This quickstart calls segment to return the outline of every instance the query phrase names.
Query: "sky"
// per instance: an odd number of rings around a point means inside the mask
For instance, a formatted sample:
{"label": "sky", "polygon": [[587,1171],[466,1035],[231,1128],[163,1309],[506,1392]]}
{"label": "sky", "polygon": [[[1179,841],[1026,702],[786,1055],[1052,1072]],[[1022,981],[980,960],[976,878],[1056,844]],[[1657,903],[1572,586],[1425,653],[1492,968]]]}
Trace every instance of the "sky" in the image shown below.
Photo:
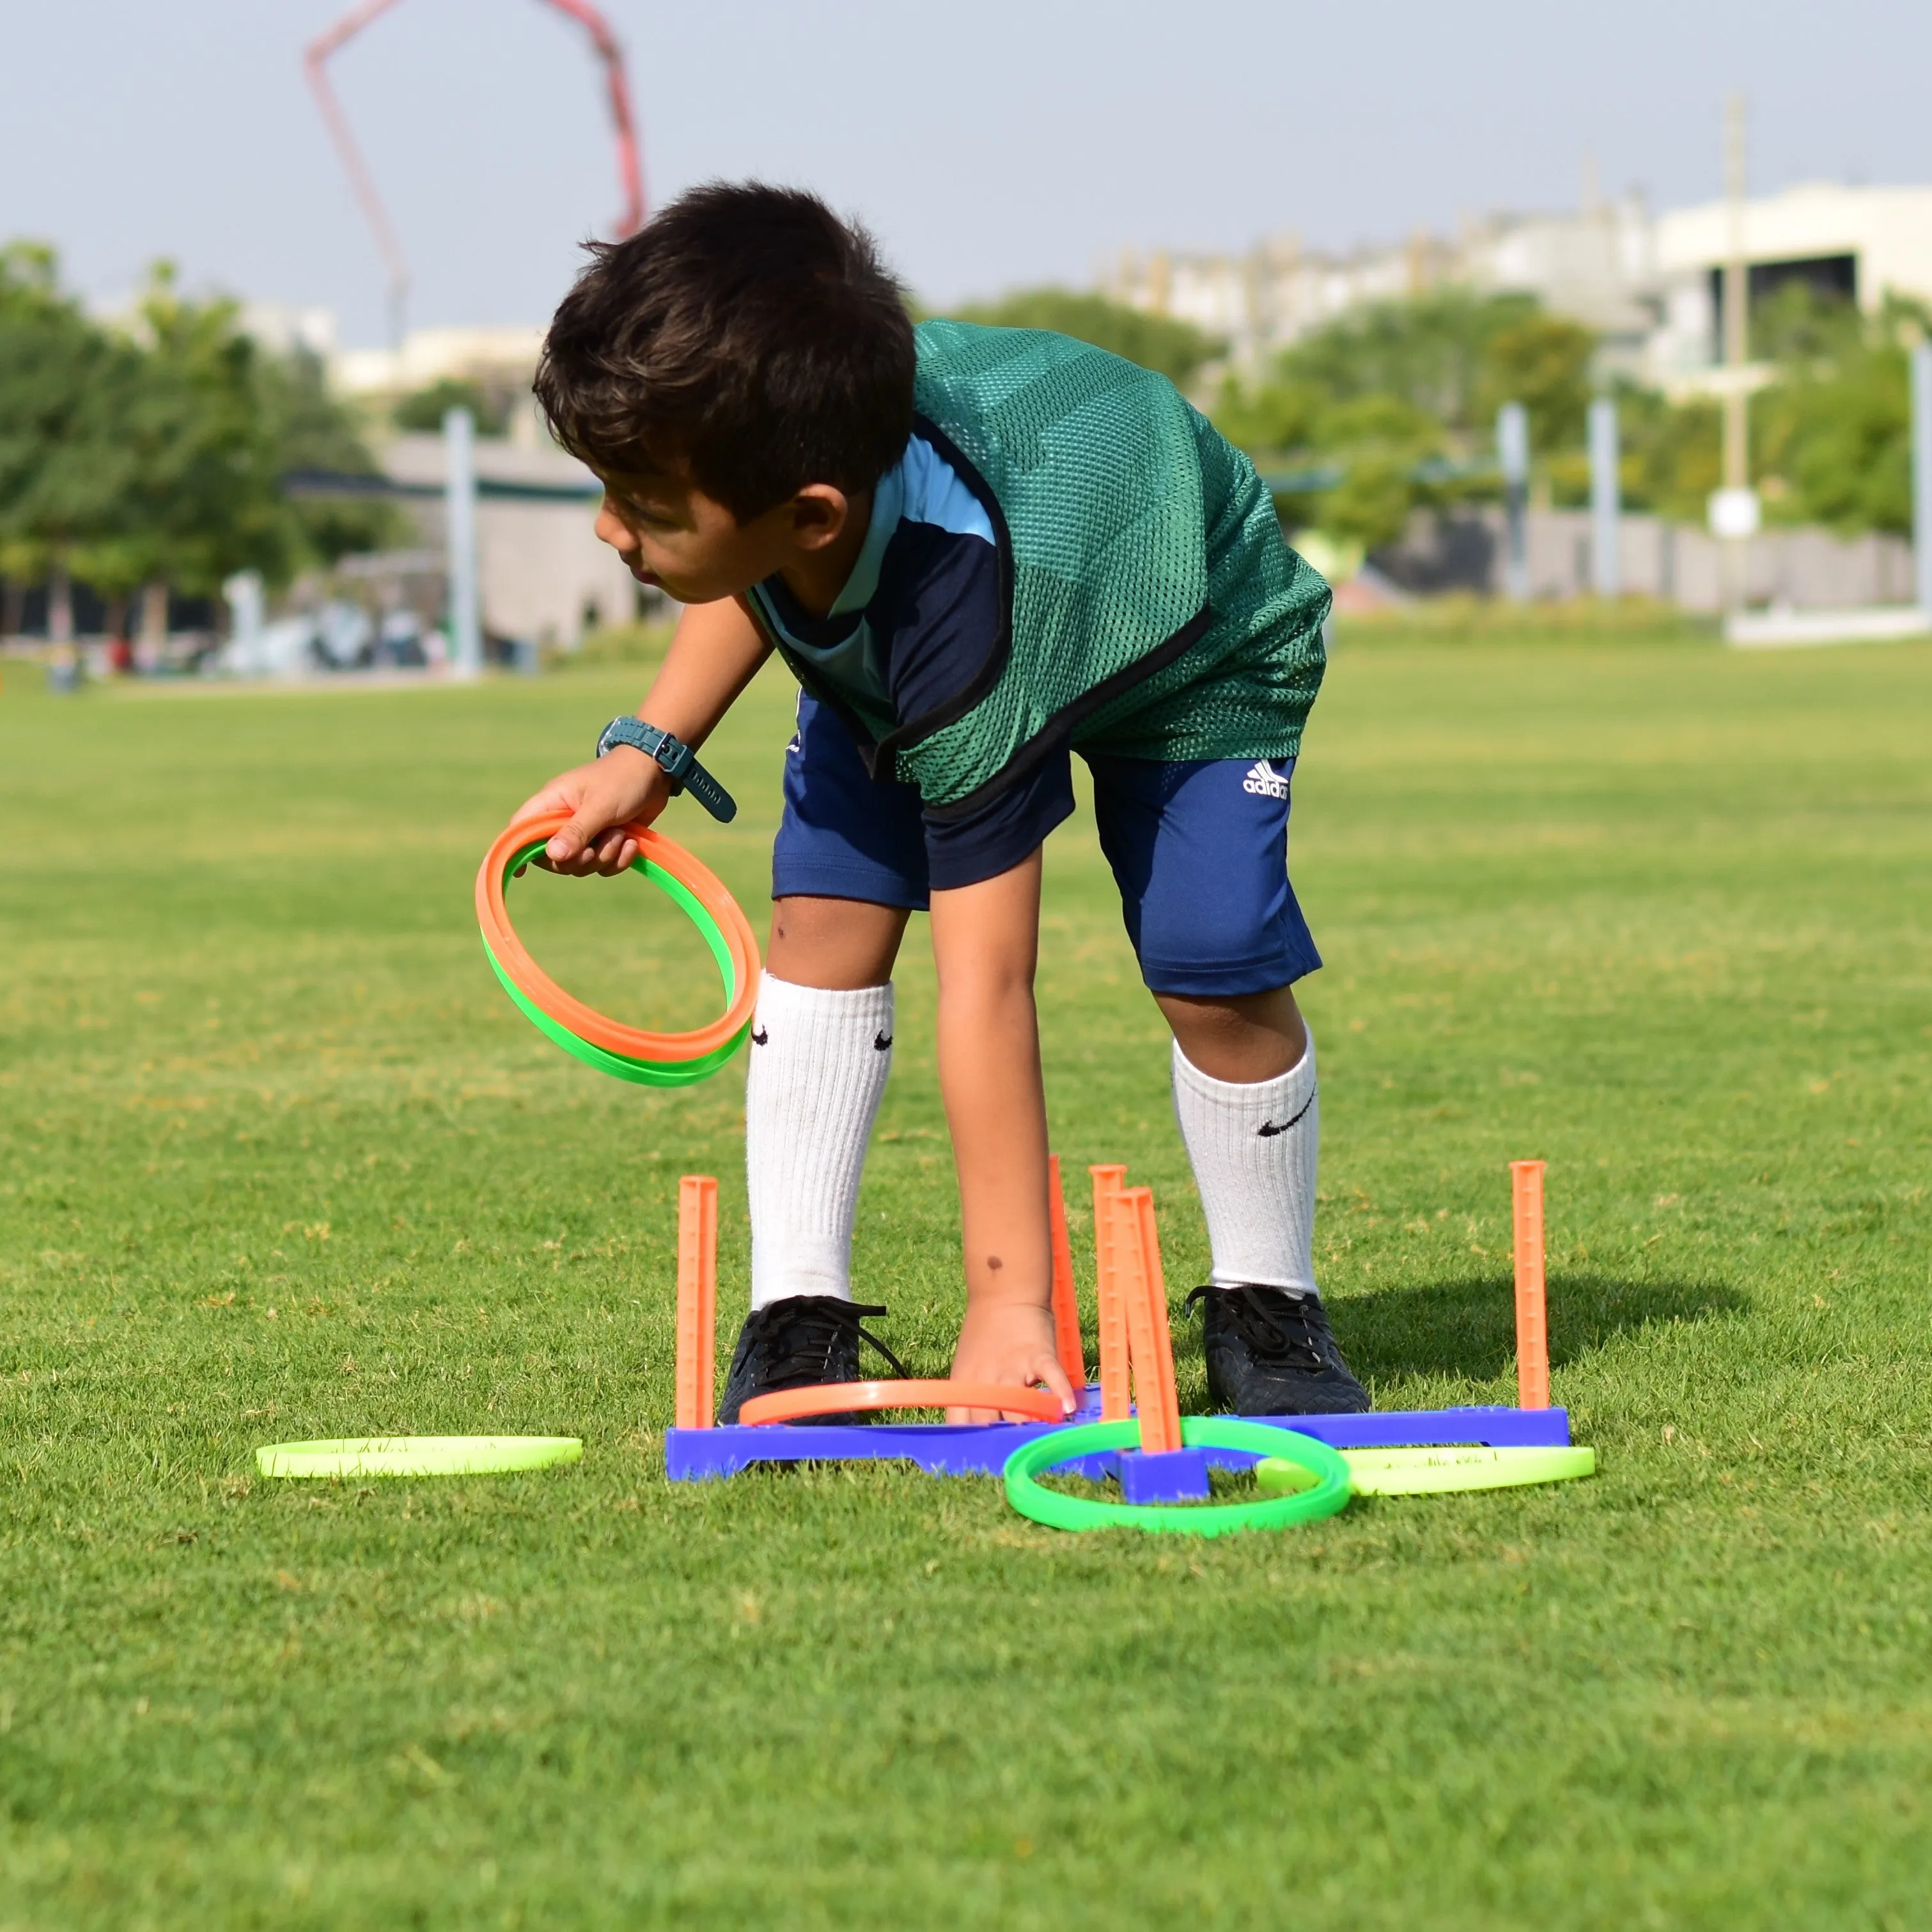
{"label": "sky", "polygon": [[[1324,249],[1449,230],[1466,214],[1575,206],[1588,155],[1609,191],[1640,186],[1660,208],[1710,199],[1719,190],[1721,100],[1734,88],[1748,98],[1754,190],[1810,179],[1932,182],[1932,130],[1923,81],[1932,68],[1932,10],[1895,0],[1838,0],[1828,9],[1789,0],[981,0],[944,8],[910,0],[604,0],[628,56],[652,202],[706,178],[754,176],[810,185],[869,224],[922,301],[938,305],[1050,281],[1085,285],[1124,246],[1237,249],[1285,230]],[[125,296],[158,256],[174,260],[188,287],[335,310],[344,344],[374,346],[386,337],[383,268],[301,76],[302,48],[344,10],[340,0],[64,0],[8,7],[0,22],[0,235],[55,244],[70,284],[98,302]],[[336,56],[330,70],[401,238],[411,270],[410,325],[542,322],[568,282],[581,238],[608,232],[620,202],[600,82],[581,29],[537,0],[400,0]]]}

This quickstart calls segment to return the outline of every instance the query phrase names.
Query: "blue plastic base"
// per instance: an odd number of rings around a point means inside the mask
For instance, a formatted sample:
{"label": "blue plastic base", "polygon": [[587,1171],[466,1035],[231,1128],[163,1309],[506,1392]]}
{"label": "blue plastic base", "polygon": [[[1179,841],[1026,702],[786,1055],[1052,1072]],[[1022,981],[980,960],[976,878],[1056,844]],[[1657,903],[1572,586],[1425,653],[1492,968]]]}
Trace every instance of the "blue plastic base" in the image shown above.
{"label": "blue plastic base", "polygon": [[[1069,1425],[1040,1424],[960,1425],[882,1424],[865,1425],[730,1425],[704,1430],[669,1429],[665,1433],[666,1472],[672,1481],[691,1481],[727,1477],[758,1462],[905,1461],[932,1474],[1000,1476],[1012,1452],[1022,1444]],[[1558,1407],[1536,1411],[1492,1406],[1343,1415],[1293,1415],[1245,1419],[1274,1423],[1341,1448],[1454,1444],[1566,1446],[1570,1440],[1567,1411]],[[1063,1472],[1099,1480],[1115,1474],[1120,1457],[1109,1454],[1077,1459]],[[1243,1451],[1200,1451],[1211,1466],[1240,1471],[1259,1458]],[[1100,1417],[1099,1388],[1090,1384],[1072,1422],[1096,1421]]]}
{"label": "blue plastic base", "polygon": [[1125,1502],[1135,1504],[1204,1501],[1210,1495],[1209,1471],[1214,1452],[1205,1448],[1186,1448],[1152,1454],[1134,1451],[1118,1454],[1114,1458],[1115,1474]]}

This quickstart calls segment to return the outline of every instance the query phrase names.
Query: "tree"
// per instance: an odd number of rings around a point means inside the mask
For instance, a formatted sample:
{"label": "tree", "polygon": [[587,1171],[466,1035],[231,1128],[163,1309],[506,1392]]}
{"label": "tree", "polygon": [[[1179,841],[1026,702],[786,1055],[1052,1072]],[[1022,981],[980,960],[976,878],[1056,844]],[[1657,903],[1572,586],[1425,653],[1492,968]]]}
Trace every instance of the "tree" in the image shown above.
{"label": "tree", "polygon": [[1871,530],[1910,536],[1912,530],[1911,434],[1908,344],[1932,332],[1932,312],[1918,302],[1889,297],[1876,316],[1862,316],[1846,304],[1790,288],[1783,292],[1766,334],[1786,349],[1776,381],[1752,400],[1752,442],[1768,517],[1778,522],[1822,524],[1848,536]]}
{"label": "tree", "polygon": [[[281,478],[302,472],[323,472],[340,476],[374,476],[380,473],[352,412],[328,392],[323,366],[314,354],[299,350],[284,357],[257,356],[254,366],[256,397]],[[385,548],[402,541],[407,521],[395,505],[380,499],[317,496],[284,499],[284,508],[293,526],[295,559],[298,566],[332,565],[344,556]]]}
{"label": "tree", "polygon": [[117,430],[117,418],[134,388],[136,359],[128,349],[109,340],[58,288],[56,258],[45,247],[16,244],[0,250],[0,559],[10,577],[50,582],[51,625],[56,637],[70,632],[68,574],[77,548],[111,536],[133,471],[130,455]]}
{"label": "tree", "polygon": [[1238,447],[1262,458],[1312,449],[1320,440],[1320,422],[1328,399],[1322,389],[1311,382],[1279,381],[1247,385],[1230,376],[1211,406],[1212,418],[1221,433]]}
{"label": "tree", "polygon": [[1520,402],[1528,412],[1532,450],[1540,454],[1574,448],[1584,438],[1597,340],[1591,330],[1569,319],[1533,311],[1495,329],[1484,344],[1472,431],[1491,427],[1504,404]]}
{"label": "tree", "polygon": [[1226,344],[1190,322],[1117,302],[1100,296],[1048,287],[1017,292],[992,304],[969,305],[955,312],[962,320],[1001,326],[1053,331],[1099,346],[1165,376],[1184,390],[1205,366],[1225,352]]}
{"label": "tree", "polygon": [[[1407,301],[1369,304],[1308,334],[1281,354],[1271,374],[1273,382],[1311,388],[1334,404],[1375,395],[1395,398],[1435,421],[1455,440],[1486,443],[1502,394],[1504,372],[1519,365],[1531,368],[1554,353],[1546,330],[1553,319],[1542,316],[1534,298],[1526,295],[1479,296],[1467,290],[1448,289]],[[1586,332],[1579,331],[1586,367],[1592,344]]]}
{"label": "tree", "polygon": [[280,458],[259,398],[256,344],[236,331],[232,302],[189,303],[176,296],[171,271],[163,264],[153,272],[129,341],[136,352],[116,416],[128,467],[112,528],[87,544],[80,561],[90,579],[106,584],[148,585],[159,615],[146,628],[164,628],[166,588],[212,596],[233,572],[251,568],[278,582],[290,574],[298,560],[297,532],[280,491]]}
{"label": "tree", "polygon": [[508,422],[507,398],[500,393],[491,394],[476,382],[445,376],[426,387],[401,398],[392,410],[392,420],[397,428],[407,431],[440,431],[446,412],[458,406],[469,409],[480,434],[495,436],[503,434]]}
{"label": "tree", "polygon": [[1822,291],[1801,280],[1786,283],[1753,306],[1749,319],[1750,350],[1752,358],[1791,368],[1833,364],[1859,350],[1864,333],[1864,319],[1848,296]]}
{"label": "tree", "polygon": [[1424,411],[1400,397],[1366,393],[1324,409],[1316,419],[1315,432],[1319,455],[1342,472],[1339,484],[1307,499],[1304,507],[1322,529],[1335,537],[1371,550],[1398,540],[1416,507],[1439,496],[1425,479],[1425,466],[1443,455],[1445,440],[1442,428]]}
{"label": "tree", "polygon": [[1594,338],[1579,325],[1544,314],[1528,296],[1484,296],[1450,290],[1408,302],[1373,304],[1312,333],[1283,352],[1261,382],[1226,382],[1212,412],[1218,426],[1268,469],[1339,471],[1340,480],[1319,491],[1298,490],[1283,508],[1345,543],[1372,549],[1396,539],[1416,508],[1494,491],[1496,484],[1479,469],[1492,450],[1495,413],[1504,400],[1522,400],[1531,410],[1539,452],[1581,434]]}
{"label": "tree", "polygon": [[[1672,522],[1702,525],[1708,496],[1721,483],[1722,413],[1720,404],[1708,397],[1694,397],[1675,405],[1660,392],[1624,384],[1616,391],[1622,457],[1620,478],[1625,507],[1634,512],[1649,512]],[[1587,499],[1587,464],[1579,460],[1573,494],[1578,502]]]}
{"label": "tree", "polygon": [[145,585],[159,623],[167,588],[212,596],[234,572],[252,568],[278,586],[299,569],[393,540],[400,519],[389,504],[353,499],[291,501],[281,487],[287,473],[303,469],[369,473],[375,468],[348,410],[328,394],[320,367],[311,356],[270,356],[238,329],[234,304],[182,299],[165,264],[155,270],[131,326],[105,329],[62,293],[51,250],[18,244],[0,252],[0,568],[10,580],[49,583],[54,632],[64,635],[69,576],[80,576],[116,604]]}

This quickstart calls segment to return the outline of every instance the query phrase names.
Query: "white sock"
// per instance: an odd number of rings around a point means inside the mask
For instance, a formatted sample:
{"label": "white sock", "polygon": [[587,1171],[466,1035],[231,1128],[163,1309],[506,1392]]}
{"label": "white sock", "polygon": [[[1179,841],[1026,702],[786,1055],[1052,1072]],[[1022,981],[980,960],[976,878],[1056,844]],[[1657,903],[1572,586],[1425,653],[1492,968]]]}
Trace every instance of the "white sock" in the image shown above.
{"label": "white sock", "polygon": [[748,1178],[752,1232],[752,1306],[755,1310],[788,1296],[827,1295],[850,1300],[850,1244],[867,1142],[890,1066],[894,1004],[892,985],[836,992],[785,982],[767,972],[763,975],[753,1024],[746,1099]]}
{"label": "white sock", "polygon": [[1312,1245],[1318,1150],[1318,1107],[1315,1051],[1311,1034],[1304,1054],[1294,1068],[1273,1079],[1248,1085],[1216,1080],[1192,1066],[1175,1042],[1172,1058],[1175,1115],[1198,1188],[1210,1238],[1214,1286],[1256,1284],[1318,1293],[1312,1270]]}

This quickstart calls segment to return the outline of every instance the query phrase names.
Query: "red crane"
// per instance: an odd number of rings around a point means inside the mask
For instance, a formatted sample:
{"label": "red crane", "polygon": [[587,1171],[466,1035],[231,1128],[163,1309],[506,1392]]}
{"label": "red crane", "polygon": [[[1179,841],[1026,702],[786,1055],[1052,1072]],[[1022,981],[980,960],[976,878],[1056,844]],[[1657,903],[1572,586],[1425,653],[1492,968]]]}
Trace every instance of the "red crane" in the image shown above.
{"label": "red crane", "polygon": [[[374,232],[388,272],[390,323],[393,344],[399,346],[409,277],[401,247],[326,74],[326,63],[331,55],[398,0],[363,0],[309,45],[303,58],[306,76],[349,176],[355,195]],[[586,28],[604,73],[624,206],[616,229],[619,238],[635,232],[645,218],[645,200],[640,164],[622,50],[604,17],[588,0],[544,0]]]}

